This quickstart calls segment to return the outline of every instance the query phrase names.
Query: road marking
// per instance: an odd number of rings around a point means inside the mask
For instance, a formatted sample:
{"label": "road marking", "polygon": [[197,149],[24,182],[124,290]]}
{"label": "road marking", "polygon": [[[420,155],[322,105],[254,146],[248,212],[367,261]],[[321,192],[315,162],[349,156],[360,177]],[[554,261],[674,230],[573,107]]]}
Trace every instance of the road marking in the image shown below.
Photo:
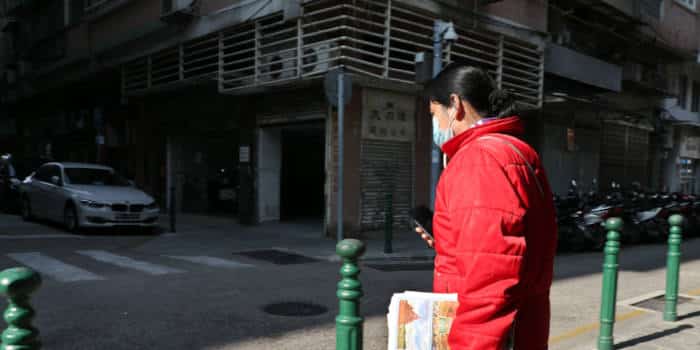
{"label": "road marking", "polygon": [[122,256],[99,250],[83,250],[81,251],[77,251],[78,254],[84,255],[92,258],[98,261],[115,265],[121,267],[135,270],[154,275],[162,275],[174,273],[181,273],[186,271],[158,265],[133,259],[128,257]]}
{"label": "road marking", "polygon": [[205,265],[213,267],[235,268],[250,267],[254,267],[253,265],[241,263],[233,260],[224,259],[215,257],[203,256],[176,256],[166,255],[167,257],[186,261]]}
{"label": "road marking", "polygon": [[15,239],[40,239],[63,238],[84,239],[84,237],[80,236],[61,234],[28,234],[24,235],[0,235],[0,239],[6,239],[10,240]]}
{"label": "road marking", "polygon": [[[594,323],[588,324],[554,337],[550,337],[549,341],[549,345],[553,345],[561,342],[598,329],[600,325],[598,321]],[[619,315],[615,318],[616,322],[620,322],[638,317],[647,314],[647,312],[639,310],[635,310],[630,312]]]}
{"label": "road marking", "polygon": [[37,252],[31,252],[27,253],[13,253],[7,254],[9,257],[39,272],[62,282],[69,282],[91,280],[104,280],[100,276],[86,270],[70,265],[64,263],[51,257],[42,254]]}

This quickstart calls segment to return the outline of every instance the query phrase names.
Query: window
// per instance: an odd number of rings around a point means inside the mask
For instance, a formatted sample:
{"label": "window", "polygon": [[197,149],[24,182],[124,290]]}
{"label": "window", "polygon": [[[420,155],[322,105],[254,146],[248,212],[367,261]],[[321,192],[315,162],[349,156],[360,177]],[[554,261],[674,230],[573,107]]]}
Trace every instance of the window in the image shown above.
{"label": "window", "polygon": [[66,168],[65,171],[66,176],[65,181],[66,183],[76,185],[112,186],[129,186],[128,181],[118,174],[112,171],[104,169],[84,168]]}
{"label": "window", "polygon": [[687,103],[688,77],[682,74],[679,80],[679,92],[678,103],[683,109],[687,108]]}
{"label": "window", "polygon": [[694,81],[692,85],[692,93],[691,106],[691,110],[692,112],[696,112],[700,111],[700,82],[696,81]]}
{"label": "window", "polygon": [[696,0],[676,0],[676,2],[682,5],[691,10],[695,11],[696,9]]}
{"label": "window", "polygon": [[51,166],[49,165],[44,165],[39,168],[36,172],[35,176],[34,176],[36,180],[44,182],[50,182],[51,172]]}

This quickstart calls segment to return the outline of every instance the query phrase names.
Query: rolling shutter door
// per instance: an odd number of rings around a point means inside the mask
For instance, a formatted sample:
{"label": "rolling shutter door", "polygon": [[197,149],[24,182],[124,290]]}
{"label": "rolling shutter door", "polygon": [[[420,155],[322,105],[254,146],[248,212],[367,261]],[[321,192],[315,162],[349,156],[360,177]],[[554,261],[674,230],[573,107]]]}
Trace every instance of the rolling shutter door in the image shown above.
{"label": "rolling shutter door", "polygon": [[413,158],[413,144],[409,142],[370,140],[363,140],[362,144],[361,189],[361,225],[363,231],[377,230],[383,228],[385,219],[386,193],[391,190],[393,194],[393,208],[394,224],[398,226],[408,223],[411,206],[413,202],[413,173],[414,169]]}

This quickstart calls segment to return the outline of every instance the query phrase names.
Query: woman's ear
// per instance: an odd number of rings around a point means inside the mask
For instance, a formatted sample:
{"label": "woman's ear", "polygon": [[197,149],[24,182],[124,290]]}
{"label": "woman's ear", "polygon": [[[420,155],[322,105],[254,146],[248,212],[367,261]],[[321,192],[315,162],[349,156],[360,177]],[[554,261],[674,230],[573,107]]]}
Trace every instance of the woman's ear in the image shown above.
{"label": "woman's ear", "polygon": [[466,113],[462,100],[457,94],[451,94],[450,98],[452,106],[456,109],[455,119],[458,121],[462,121],[465,117]]}

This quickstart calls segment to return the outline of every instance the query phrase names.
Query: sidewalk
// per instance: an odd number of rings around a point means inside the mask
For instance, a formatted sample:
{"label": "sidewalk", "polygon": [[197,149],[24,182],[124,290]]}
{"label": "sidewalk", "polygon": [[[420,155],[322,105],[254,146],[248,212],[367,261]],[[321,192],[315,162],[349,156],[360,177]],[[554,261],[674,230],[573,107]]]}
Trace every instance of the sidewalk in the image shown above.
{"label": "sidewalk", "polygon": [[[235,247],[236,251],[266,249],[276,249],[285,250],[324,260],[335,261],[340,260],[335,252],[336,241],[334,237],[330,238],[323,235],[322,223],[317,221],[283,222],[265,223],[253,226],[240,225],[235,219],[231,218],[181,214],[177,216],[176,233],[170,235],[168,216],[161,217],[161,226],[164,230],[163,236],[195,242],[207,242],[218,239],[222,240],[222,246]],[[366,251],[361,260],[390,259],[428,259],[434,257],[434,250],[430,248],[422,241],[418,235],[409,230],[397,231],[393,232],[392,247],[392,253],[384,253],[385,240],[372,237],[365,240]]]}
{"label": "sidewalk", "polygon": [[[662,320],[662,312],[628,305],[639,300],[624,301],[619,304],[614,336],[616,349],[655,350],[659,349],[680,350],[695,350],[700,349],[700,296],[700,289],[684,295],[691,300],[678,305],[678,322],[666,322]],[[597,333],[597,323],[590,332],[584,328],[580,328],[571,332],[570,337],[564,336],[552,339],[550,349],[592,350],[596,348],[598,331]],[[586,333],[579,336],[575,333]]]}

